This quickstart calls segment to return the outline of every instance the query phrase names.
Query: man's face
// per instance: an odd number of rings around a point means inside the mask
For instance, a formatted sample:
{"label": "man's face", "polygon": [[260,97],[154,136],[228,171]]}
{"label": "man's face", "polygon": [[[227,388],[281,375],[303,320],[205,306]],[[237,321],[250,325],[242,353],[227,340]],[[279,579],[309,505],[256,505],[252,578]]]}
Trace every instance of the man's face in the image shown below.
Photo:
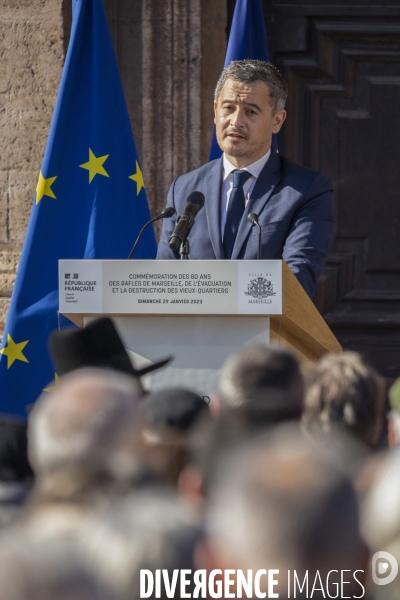
{"label": "man's face", "polygon": [[217,102],[214,102],[215,119],[217,140],[220,147],[235,166],[242,168],[254,162],[263,156],[269,150],[272,140],[272,134],[279,131],[286,117],[286,110],[281,110],[274,114],[270,103],[269,88],[264,82],[258,81],[248,84],[242,83],[230,78],[225,82]]}

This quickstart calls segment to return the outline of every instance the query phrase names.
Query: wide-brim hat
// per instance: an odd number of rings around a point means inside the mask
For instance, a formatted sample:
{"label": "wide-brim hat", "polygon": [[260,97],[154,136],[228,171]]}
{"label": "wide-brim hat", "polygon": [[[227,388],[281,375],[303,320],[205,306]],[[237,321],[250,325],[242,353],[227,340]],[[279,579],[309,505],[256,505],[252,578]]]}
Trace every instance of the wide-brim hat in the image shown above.
{"label": "wide-brim hat", "polygon": [[86,367],[98,367],[109,368],[126,373],[138,378],[164,366],[170,362],[173,357],[169,357],[139,369],[135,368],[111,319],[107,317],[102,317],[89,323],[84,329],[63,329],[52,334],[49,339],[49,346],[57,374],[61,376],[74,370]]}

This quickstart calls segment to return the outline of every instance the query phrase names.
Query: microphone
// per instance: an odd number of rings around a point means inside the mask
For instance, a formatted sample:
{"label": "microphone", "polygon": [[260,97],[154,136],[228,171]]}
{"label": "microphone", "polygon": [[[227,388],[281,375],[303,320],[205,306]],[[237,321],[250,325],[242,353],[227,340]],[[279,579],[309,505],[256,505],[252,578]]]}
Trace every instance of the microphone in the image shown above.
{"label": "microphone", "polygon": [[166,207],[160,214],[146,223],[141,230],[129,255],[127,260],[131,259],[136,250],[137,247],[147,227],[151,224],[161,219],[168,218],[172,217],[177,211],[172,207]]}
{"label": "microphone", "polygon": [[258,226],[259,231],[258,242],[258,255],[256,259],[261,260],[261,256],[262,252],[261,253],[262,245],[262,232],[261,227],[258,221],[258,215],[254,213],[250,213],[247,217],[247,219],[254,227],[254,225]]}
{"label": "microphone", "polygon": [[203,194],[198,191],[194,191],[189,196],[184,211],[180,217],[179,217],[172,235],[169,242],[169,247],[173,250],[177,250],[181,244],[185,243],[186,239],[189,234],[194,223],[195,218],[200,209],[204,206],[205,198]]}

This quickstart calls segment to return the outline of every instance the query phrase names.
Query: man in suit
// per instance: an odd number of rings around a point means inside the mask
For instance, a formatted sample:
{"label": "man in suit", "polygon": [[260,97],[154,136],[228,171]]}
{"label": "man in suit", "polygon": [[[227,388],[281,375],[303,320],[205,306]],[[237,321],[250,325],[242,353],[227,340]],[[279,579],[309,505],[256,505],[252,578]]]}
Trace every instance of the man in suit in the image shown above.
{"label": "man in suit", "polygon": [[[222,157],[176,179],[170,188],[167,205],[175,207],[177,216],[183,213],[188,196],[194,191],[201,191],[205,197],[205,206],[197,215],[195,224],[189,236],[191,259],[256,259],[258,250],[258,229],[247,220],[248,213],[256,213],[262,230],[262,259],[284,259],[310,297],[314,295],[318,278],[323,268],[331,240],[334,223],[331,180],[327,175],[295,164],[272,149],[272,135],[279,132],[286,117],[285,105],[287,96],[287,87],[280,73],[271,64],[254,60],[233,61],[222,73],[216,87],[214,105],[217,140],[223,152]],[[168,243],[176,221],[168,218],[164,222],[157,259],[179,259],[179,252],[170,249]]]}

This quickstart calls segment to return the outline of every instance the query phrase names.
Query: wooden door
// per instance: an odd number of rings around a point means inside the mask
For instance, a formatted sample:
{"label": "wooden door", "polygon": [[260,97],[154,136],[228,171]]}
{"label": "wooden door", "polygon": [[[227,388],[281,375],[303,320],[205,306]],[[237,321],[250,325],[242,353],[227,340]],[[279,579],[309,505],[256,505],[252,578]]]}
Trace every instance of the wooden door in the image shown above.
{"label": "wooden door", "polygon": [[[263,0],[271,59],[283,73],[289,85],[288,118],[279,138],[279,150],[295,162],[327,172],[333,179],[335,192],[336,229],[326,267],[319,284],[315,302],[344,348],[361,351],[388,379],[400,375],[400,0]],[[234,0],[228,1],[228,15],[232,15]]]}

